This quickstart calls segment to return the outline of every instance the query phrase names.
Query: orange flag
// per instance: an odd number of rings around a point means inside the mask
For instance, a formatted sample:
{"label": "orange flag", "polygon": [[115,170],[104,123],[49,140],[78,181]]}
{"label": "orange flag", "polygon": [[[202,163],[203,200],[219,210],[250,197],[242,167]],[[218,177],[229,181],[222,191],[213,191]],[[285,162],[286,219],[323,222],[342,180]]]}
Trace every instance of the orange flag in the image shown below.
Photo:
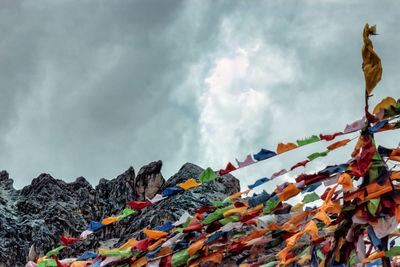
{"label": "orange flag", "polygon": [[349,174],[345,173],[342,173],[339,178],[338,183],[338,184],[342,185],[345,190],[347,191],[351,190],[354,186],[351,178]]}
{"label": "orange flag", "polygon": [[348,139],[344,139],[346,140],[342,140],[335,143],[327,147],[328,151],[329,149],[330,151],[346,145],[346,144],[352,140]]}
{"label": "orange flag", "polygon": [[292,143],[285,144],[281,143],[279,143],[277,149],[277,154],[281,154],[281,153],[289,151],[298,147],[296,144]]}
{"label": "orange flag", "polygon": [[362,263],[365,264],[376,259],[378,259],[384,257],[385,257],[385,252],[383,251],[379,252],[376,252],[372,253],[369,257],[362,260]]}
{"label": "orange flag", "polygon": [[397,223],[400,223],[400,205],[396,205],[395,210],[395,216]]}
{"label": "orange flag", "polygon": [[343,198],[345,201],[349,201],[353,199],[358,198],[362,201],[365,199],[365,189],[360,189],[356,191],[345,195]]}
{"label": "orange flag", "polygon": [[276,224],[277,223],[273,222],[269,225],[268,225],[267,229],[271,231],[275,231],[281,229],[281,227]]}
{"label": "orange flag", "polygon": [[229,197],[230,200],[232,200],[236,198],[241,196],[242,194],[246,194],[246,195],[253,189],[247,189],[249,190],[244,190],[246,191],[236,193],[230,196]]}
{"label": "orange flag", "polygon": [[157,249],[160,244],[165,242],[167,239],[165,238],[161,238],[158,240],[153,244],[148,247],[148,251],[152,251],[156,249]]}
{"label": "orange flag", "polygon": [[394,180],[400,179],[400,171],[392,171],[391,179]]}
{"label": "orange flag", "polygon": [[290,248],[291,247],[287,246],[278,253],[277,252],[276,257],[278,257],[280,259],[279,264],[284,264],[288,251],[289,253]]}
{"label": "orange flag", "polygon": [[284,201],[296,195],[300,192],[300,189],[298,188],[293,184],[289,184],[283,191],[282,193],[276,195],[282,201]]}
{"label": "orange flag", "polygon": [[168,235],[168,233],[162,231],[154,230],[145,229],[143,230],[146,235],[150,238],[156,240],[157,240]]}
{"label": "orange flag", "polygon": [[216,263],[218,263],[218,264],[222,262],[223,256],[223,251],[218,251],[220,252],[217,252],[210,254],[202,259],[203,264],[209,261]]}
{"label": "orange flag", "polygon": [[379,197],[379,196],[388,192],[392,191],[392,188],[390,180],[389,179],[384,183],[385,184],[381,186],[376,182],[372,183],[366,186],[367,194],[367,199],[371,199]]}
{"label": "orange flag", "polygon": [[242,215],[246,212],[247,208],[245,205],[244,207],[242,207],[231,209],[227,211],[222,215],[225,217],[226,217],[236,214],[238,214]]}
{"label": "orange flag", "polygon": [[319,238],[318,233],[318,229],[314,221],[312,220],[310,220],[310,221],[304,229],[303,231],[304,233],[308,233],[312,236],[314,240]]}
{"label": "orange flag", "polygon": [[181,189],[187,190],[187,189],[200,186],[203,183],[198,183],[192,178],[187,180],[183,183],[179,184],[177,184],[177,186],[183,188]]}
{"label": "orange flag", "polygon": [[327,225],[330,225],[331,221],[330,217],[327,215],[325,211],[321,209],[313,218],[314,219],[318,219],[324,222],[326,226]]}
{"label": "orange flag", "polygon": [[358,140],[353,152],[352,152],[351,156],[354,157],[359,154],[361,148],[365,145],[365,141],[363,135],[361,135]]}
{"label": "orange flag", "polygon": [[107,225],[114,222],[118,220],[118,218],[116,217],[111,217],[103,219],[101,223],[105,225]]}
{"label": "orange flag", "polygon": [[399,161],[400,163],[400,148],[397,149],[392,151],[391,155],[389,157],[390,160]]}
{"label": "orange flag", "polygon": [[145,266],[147,263],[146,256],[142,256],[142,257],[138,259],[129,266],[131,267],[138,267]]}
{"label": "orange flag", "polygon": [[119,249],[126,249],[130,247],[131,247],[138,242],[136,239],[132,238],[133,239],[129,239],[126,243],[122,245]]}
{"label": "orange flag", "polygon": [[74,267],[83,267],[88,266],[86,265],[92,263],[92,261],[76,261],[74,262],[69,266]]}
{"label": "orange flag", "polygon": [[192,256],[196,254],[196,252],[202,248],[204,243],[207,239],[208,238],[205,238],[201,239],[192,244],[187,248],[187,252],[188,252],[190,256]]}

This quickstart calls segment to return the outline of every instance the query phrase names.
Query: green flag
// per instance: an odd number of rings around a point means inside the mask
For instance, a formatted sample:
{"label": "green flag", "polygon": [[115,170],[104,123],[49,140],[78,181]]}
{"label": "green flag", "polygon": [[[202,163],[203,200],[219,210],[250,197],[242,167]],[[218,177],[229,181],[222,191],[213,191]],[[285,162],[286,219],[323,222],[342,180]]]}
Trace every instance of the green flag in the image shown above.
{"label": "green flag", "polygon": [[399,246],[396,246],[392,247],[389,251],[385,251],[385,256],[387,257],[391,257],[395,256],[400,255],[400,248]]}
{"label": "green flag", "polygon": [[189,252],[188,254],[187,249],[185,249],[180,251],[179,251],[172,256],[171,263],[173,267],[176,266],[181,266],[186,265],[186,263],[190,257]]}
{"label": "green flag", "polygon": [[218,175],[216,175],[214,171],[209,167],[207,169],[202,172],[198,178],[202,183],[204,183],[212,180],[218,177]]}
{"label": "green flag", "polygon": [[329,150],[328,150],[324,152],[317,152],[312,154],[307,157],[307,158],[311,161],[319,157],[322,157],[326,156],[329,152]]}
{"label": "green flag", "polygon": [[228,197],[222,201],[213,201],[213,205],[214,207],[218,207],[223,205],[229,202],[230,202],[230,198]]}
{"label": "green flag", "polygon": [[118,220],[120,220],[136,212],[137,211],[129,208],[125,208],[123,211],[123,214],[118,216],[117,217]]}
{"label": "green flag", "polygon": [[223,225],[225,225],[231,222],[236,222],[240,220],[241,218],[241,216],[239,215],[232,215],[230,216],[229,216],[223,219],[219,220],[219,222]]}
{"label": "green flag", "polygon": [[276,200],[272,198],[270,198],[266,203],[265,207],[263,211],[263,214],[267,214],[271,212],[271,211],[277,207],[280,202],[280,199]]}
{"label": "green flag", "polygon": [[368,205],[367,206],[370,213],[374,216],[376,215],[376,212],[378,208],[380,201],[380,199],[378,198],[374,199],[370,199],[368,202]]}
{"label": "green flag", "polygon": [[315,192],[312,193],[307,195],[303,198],[303,202],[308,203],[321,199],[320,198]]}
{"label": "green flag", "polygon": [[64,246],[60,246],[48,252],[48,253],[45,255],[49,257],[53,255],[58,255],[59,251],[66,247],[67,246],[62,245]]}
{"label": "green flag", "polygon": [[298,140],[296,141],[299,147],[302,146],[312,143],[320,141],[320,138],[318,136],[314,135],[306,139],[302,140]]}
{"label": "green flag", "polygon": [[38,264],[38,267],[45,267],[54,266],[58,266],[55,260],[53,259],[45,259],[41,260]]}

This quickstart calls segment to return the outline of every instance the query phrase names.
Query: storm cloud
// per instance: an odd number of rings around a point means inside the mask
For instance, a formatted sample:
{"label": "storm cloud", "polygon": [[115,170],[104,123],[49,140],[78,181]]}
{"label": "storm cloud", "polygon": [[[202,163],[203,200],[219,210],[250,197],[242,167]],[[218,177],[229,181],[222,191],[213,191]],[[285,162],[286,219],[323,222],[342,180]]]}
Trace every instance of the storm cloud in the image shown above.
{"label": "storm cloud", "polygon": [[[159,159],[163,160],[163,174],[167,179],[186,162],[219,169],[237,157],[241,160],[249,153],[257,153],[261,147],[274,150],[278,142],[288,142],[317,133],[330,133],[361,117],[363,113],[364,82],[361,66],[362,29],[366,23],[377,24],[378,36],[373,37],[374,46],[383,63],[383,79],[374,92],[372,106],[388,95],[399,99],[398,70],[400,66],[398,4],[391,1],[374,2],[370,1],[325,1],[321,3],[308,1],[145,1],[2,1],[0,12],[0,27],[2,34],[0,41],[0,169],[8,170],[18,189],[44,171],[58,178],[70,181],[82,175],[95,185],[101,177],[113,178],[132,165],[137,171],[140,166]],[[326,144],[312,146],[235,173],[244,186],[302,159],[310,153],[322,150]],[[347,161],[350,147],[311,164],[310,171],[330,162]],[[378,136],[377,141],[389,146],[400,142],[398,132]]]}

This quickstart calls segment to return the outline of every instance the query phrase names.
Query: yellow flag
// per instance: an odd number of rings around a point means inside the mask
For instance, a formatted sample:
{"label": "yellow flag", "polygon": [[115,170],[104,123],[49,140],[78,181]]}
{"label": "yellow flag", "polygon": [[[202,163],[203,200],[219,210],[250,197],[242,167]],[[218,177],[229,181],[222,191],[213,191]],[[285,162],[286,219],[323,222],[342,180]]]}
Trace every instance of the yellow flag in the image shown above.
{"label": "yellow flag", "polygon": [[386,109],[390,107],[391,106],[396,107],[396,100],[391,97],[386,97],[377,105],[375,107],[373,111],[373,115],[374,114],[378,113],[380,109]]}
{"label": "yellow flag", "polygon": [[373,49],[372,41],[369,39],[369,35],[376,34],[376,25],[370,27],[367,23],[364,28],[363,34],[363,38],[364,44],[362,48],[363,65],[362,65],[366,83],[366,91],[369,96],[377,84],[381,80],[382,72],[382,68],[381,61],[379,57]]}

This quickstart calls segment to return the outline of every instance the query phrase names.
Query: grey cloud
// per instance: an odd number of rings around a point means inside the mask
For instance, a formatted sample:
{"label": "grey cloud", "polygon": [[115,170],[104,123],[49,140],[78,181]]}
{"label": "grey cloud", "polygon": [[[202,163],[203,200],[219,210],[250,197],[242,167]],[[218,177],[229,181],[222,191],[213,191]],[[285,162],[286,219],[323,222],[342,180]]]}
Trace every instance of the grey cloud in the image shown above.
{"label": "grey cloud", "polygon": [[[375,98],[379,99],[387,95],[397,96],[396,77],[399,58],[397,51],[398,35],[398,23],[395,19],[399,6],[390,2],[377,3],[359,1],[355,4],[331,2],[317,3],[311,1],[286,3],[266,1],[131,1],[116,2],[100,1],[23,1],[6,1],[0,12],[2,38],[0,42],[0,72],[1,86],[0,109],[0,168],[9,170],[20,188],[41,172],[51,172],[55,177],[70,180],[82,174],[95,184],[100,177],[113,177],[132,164],[136,168],[150,161],[162,159],[164,164],[163,170],[167,177],[187,161],[212,166],[201,153],[199,127],[199,97],[206,88],[204,80],[214,66],[215,60],[233,48],[260,41],[265,54],[278,51],[295,63],[296,79],[270,85],[267,80],[251,81],[247,84],[258,90],[267,91],[273,106],[264,108],[257,118],[266,124],[256,139],[249,140],[242,136],[240,151],[267,146],[274,146],[278,140],[301,137],[319,131],[340,129],[348,122],[362,115],[363,76],[361,70],[361,31],[365,22],[378,25],[379,36],[374,37],[374,44],[383,61],[384,77]],[[279,107],[286,121],[279,121],[273,107]],[[251,62],[262,67],[266,63],[252,57]],[[232,158],[244,155],[225,155]],[[243,85],[237,83],[236,90]]]}

